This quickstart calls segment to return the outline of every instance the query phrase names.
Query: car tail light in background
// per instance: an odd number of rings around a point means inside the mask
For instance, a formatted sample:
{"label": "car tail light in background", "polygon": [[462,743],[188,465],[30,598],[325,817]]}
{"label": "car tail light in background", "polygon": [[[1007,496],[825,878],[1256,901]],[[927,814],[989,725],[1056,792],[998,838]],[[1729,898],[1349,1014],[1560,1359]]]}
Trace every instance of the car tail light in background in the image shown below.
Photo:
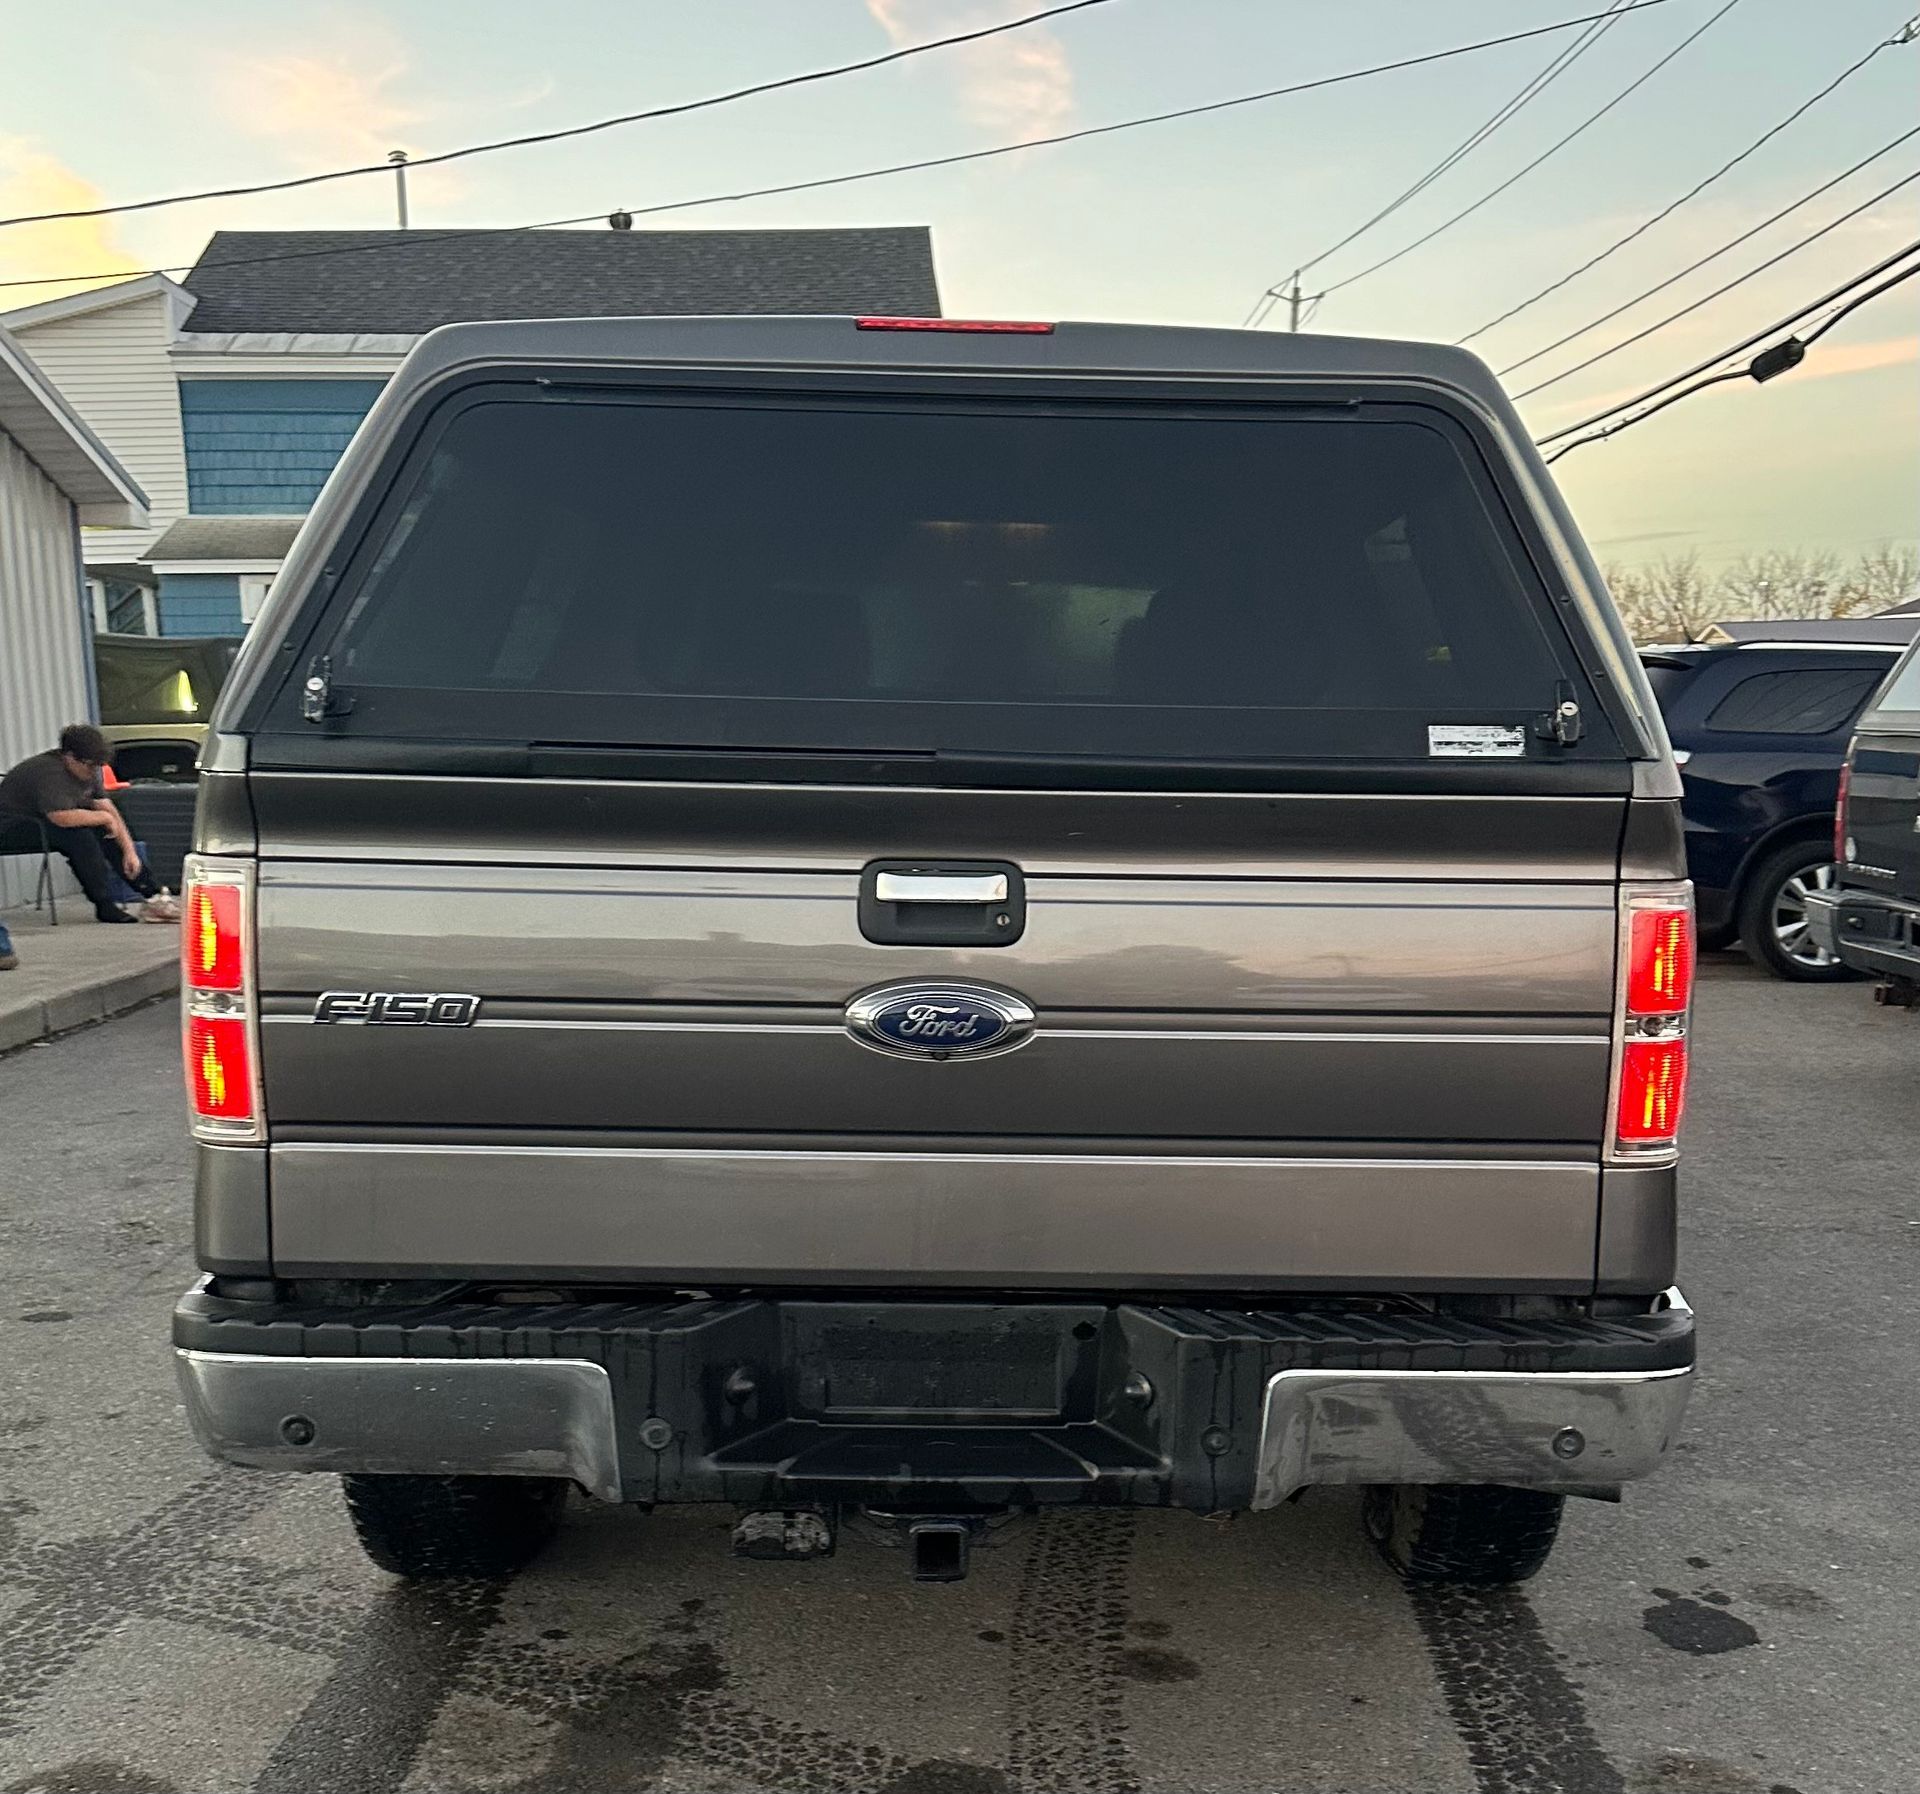
{"label": "car tail light in background", "polygon": [[257,1007],[252,964],[253,873],[249,864],[191,855],[186,864],[182,936],[183,1055],[191,1129],[197,1138],[211,1142],[248,1143],[264,1138],[258,1062]]}
{"label": "car tail light in background", "polygon": [[1848,837],[1848,812],[1852,757],[1851,745],[1847,760],[1843,762],[1839,776],[1834,832],[1834,860],[1840,864],[1850,864],[1855,858],[1852,845]]}
{"label": "car tail light in background", "polygon": [[1671,1153],[1683,1114],[1688,1062],[1688,1024],[1695,969],[1695,934],[1691,886],[1680,884],[1626,889],[1622,897],[1613,1090],[1613,1156],[1617,1161]]}

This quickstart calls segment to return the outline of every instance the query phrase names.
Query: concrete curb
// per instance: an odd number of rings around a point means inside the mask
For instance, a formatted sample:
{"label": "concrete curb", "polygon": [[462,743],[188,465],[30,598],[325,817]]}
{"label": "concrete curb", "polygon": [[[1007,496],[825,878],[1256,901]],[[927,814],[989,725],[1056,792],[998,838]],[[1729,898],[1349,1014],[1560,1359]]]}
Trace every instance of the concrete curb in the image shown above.
{"label": "concrete curb", "polygon": [[0,1053],[123,1013],[178,988],[178,964],[171,959],[162,964],[105,975],[47,997],[9,1003],[0,998]]}

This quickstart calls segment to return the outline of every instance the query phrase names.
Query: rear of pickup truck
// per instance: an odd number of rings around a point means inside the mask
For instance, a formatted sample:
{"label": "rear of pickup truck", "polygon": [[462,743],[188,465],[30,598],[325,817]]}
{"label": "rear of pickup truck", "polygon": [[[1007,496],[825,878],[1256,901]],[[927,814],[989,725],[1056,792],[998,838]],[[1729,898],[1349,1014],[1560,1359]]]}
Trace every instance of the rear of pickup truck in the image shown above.
{"label": "rear of pickup truck", "polygon": [[1508,1581],[1539,1567],[1567,1492],[1607,1496],[1655,1467],[1681,1419],[1693,1362],[1692,1317],[1674,1289],[1674,1161],[1692,961],[1674,771],[1641,677],[1574,531],[1497,386],[1469,355],[1412,345],[1135,328],[807,318],[459,326],[426,339],[384,394],[304,529],[224,699],[207,752],[186,938],[186,1048],[204,1278],[175,1315],[182,1382],[202,1441],[234,1463],[342,1472],[368,1550],[403,1574],[505,1566],[540,1542],[569,1483],[608,1501],[736,1503],[743,1551],[799,1555],[830,1548],[843,1515],[885,1516],[930,1577],[964,1569],[967,1542],[1006,1514],[1058,1502],[1269,1507],[1318,1482],[1364,1485],[1373,1536],[1407,1574]]}
{"label": "rear of pickup truck", "polygon": [[1920,1009],[1920,643],[1904,653],[1858,720],[1843,774],[1835,835],[1837,882],[1808,905],[1812,936],[1851,969],[1877,978],[1875,1000],[1893,1007]]}

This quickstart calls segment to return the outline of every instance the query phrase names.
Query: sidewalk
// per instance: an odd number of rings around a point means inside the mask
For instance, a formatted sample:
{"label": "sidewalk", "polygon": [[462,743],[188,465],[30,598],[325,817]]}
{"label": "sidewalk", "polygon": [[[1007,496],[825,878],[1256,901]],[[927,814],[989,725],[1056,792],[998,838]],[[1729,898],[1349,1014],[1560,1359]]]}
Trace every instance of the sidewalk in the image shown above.
{"label": "sidewalk", "polygon": [[0,1052],[127,1010],[178,987],[179,924],[155,924],[118,928],[96,924],[83,897],[62,901],[62,924],[55,928],[29,907],[0,911],[21,963],[16,970],[0,973]]}

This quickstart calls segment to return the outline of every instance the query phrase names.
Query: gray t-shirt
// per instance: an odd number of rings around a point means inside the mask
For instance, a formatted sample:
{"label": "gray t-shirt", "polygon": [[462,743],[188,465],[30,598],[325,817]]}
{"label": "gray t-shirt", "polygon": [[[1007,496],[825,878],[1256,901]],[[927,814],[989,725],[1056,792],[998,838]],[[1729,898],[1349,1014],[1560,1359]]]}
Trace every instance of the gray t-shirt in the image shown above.
{"label": "gray t-shirt", "polygon": [[91,778],[76,778],[68,769],[59,749],[33,755],[10,769],[0,780],[0,819],[42,819],[54,812],[91,807],[97,792]]}

